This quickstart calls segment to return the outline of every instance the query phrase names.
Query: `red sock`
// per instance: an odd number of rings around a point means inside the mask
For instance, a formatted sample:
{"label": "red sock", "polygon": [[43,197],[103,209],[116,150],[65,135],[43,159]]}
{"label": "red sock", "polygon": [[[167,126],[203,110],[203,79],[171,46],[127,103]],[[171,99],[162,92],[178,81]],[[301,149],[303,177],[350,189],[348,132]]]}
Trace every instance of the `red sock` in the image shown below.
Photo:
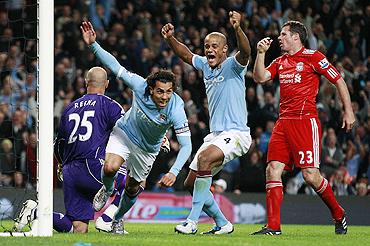
{"label": "red sock", "polygon": [[283,199],[283,186],[281,181],[267,181],[266,184],[266,202],[267,216],[268,224],[267,222],[267,227],[274,230],[280,230],[280,210]]}
{"label": "red sock", "polygon": [[344,214],[344,210],[338,203],[333,192],[332,188],[329,183],[324,177],[319,187],[316,191],[316,192],[321,198],[330,210],[332,215],[333,219],[337,220],[341,220]]}

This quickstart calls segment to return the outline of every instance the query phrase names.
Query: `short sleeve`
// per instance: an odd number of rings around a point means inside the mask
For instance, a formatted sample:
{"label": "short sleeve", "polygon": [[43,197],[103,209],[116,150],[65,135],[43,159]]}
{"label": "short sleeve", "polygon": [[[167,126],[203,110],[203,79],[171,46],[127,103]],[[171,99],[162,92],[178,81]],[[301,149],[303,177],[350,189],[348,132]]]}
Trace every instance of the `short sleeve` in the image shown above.
{"label": "short sleeve", "polygon": [[270,72],[271,76],[271,79],[275,78],[278,72],[278,58],[274,59],[271,63],[266,69]]}
{"label": "short sleeve", "polygon": [[244,73],[243,76],[245,73],[246,69],[249,64],[249,60],[248,59],[248,64],[244,66],[244,65],[241,64],[237,61],[236,56],[234,56],[231,58],[231,62],[232,68],[237,74]]}
{"label": "short sleeve", "polygon": [[204,57],[197,55],[193,55],[192,59],[192,63],[194,67],[198,70],[203,70],[204,64],[207,63],[206,57]]}
{"label": "short sleeve", "polygon": [[315,51],[315,52],[312,56],[311,60],[311,64],[316,72],[326,77],[330,82],[335,83],[341,76],[339,72],[337,70],[327,59],[321,52],[317,51]]}

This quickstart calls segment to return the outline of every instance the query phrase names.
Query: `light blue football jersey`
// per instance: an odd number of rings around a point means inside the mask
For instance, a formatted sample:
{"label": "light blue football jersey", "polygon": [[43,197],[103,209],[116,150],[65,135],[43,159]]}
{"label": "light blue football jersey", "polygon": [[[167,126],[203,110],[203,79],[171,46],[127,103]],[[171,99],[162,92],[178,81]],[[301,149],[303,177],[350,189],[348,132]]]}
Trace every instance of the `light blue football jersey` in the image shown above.
{"label": "light blue football jersey", "polygon": [[129,72],[125,68],[121,67],[117,77],[123,80],[128,87],[133,90],[133,100],[131,108],[121,119],[117,121],[117,126],[124,130],[132,142],[144,150],[151,153],[155,153],[159,152],[160,146],[167,130],[173,126],[177,135],[182,134],[190,135],[187,119],[184,108],[184,103],[180,96],[174,93],[165,108],[161,109],[156,106],[150,95],[145,95],[145,90],[147,86],[146,80],[142,77],[134,73]]}
{"label": "light blue football jersey", "polygon": [[229,57],[213,70],[209,65],[206,57],[202,57],[198,55],[194,55],[192,61],[194,67],[203,72],[203,80],[205,85],[209,108],[210,116],[210,131],[215,132],[231,130],[249,131],[249,127],[247,125],[247,113],[245,80],[244,76],[246,72],[246,67],[238,63],[235,56]]}

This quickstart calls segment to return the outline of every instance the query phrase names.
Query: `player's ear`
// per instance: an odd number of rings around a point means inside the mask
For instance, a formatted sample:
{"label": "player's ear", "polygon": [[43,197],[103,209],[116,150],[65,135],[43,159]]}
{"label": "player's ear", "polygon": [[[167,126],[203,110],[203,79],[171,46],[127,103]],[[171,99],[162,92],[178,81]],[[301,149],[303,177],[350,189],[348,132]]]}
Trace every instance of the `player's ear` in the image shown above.
{"label": "player's ear", "polygon": [[223,48],[223,53],[225,53],[226,54],[228,50],[228,46],[226,43]]}
{"label": "player's ear", "polygon": [[88,82],[85,78],[85,86],[87,89],[88,85]]}
{"label": "player's ear", "polygon": [[153,93],[154,89],[150,86],[149,87],[149,94],[152,95],[153,95]]}
{"label": "player's ear", "polygon": [[109,80],[106,80],[105,87],[107,89],[109,84]]}

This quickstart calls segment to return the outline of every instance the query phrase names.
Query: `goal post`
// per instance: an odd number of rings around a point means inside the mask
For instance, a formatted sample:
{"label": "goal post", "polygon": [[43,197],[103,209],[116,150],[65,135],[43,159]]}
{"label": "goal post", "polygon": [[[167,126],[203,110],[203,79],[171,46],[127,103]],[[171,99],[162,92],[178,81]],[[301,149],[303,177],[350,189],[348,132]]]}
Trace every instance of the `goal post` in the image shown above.
{"label": "goal post", "polygon": [[53,186],[53,129],[54,83],[54,0],[38,0],[38,50],[38,111],[39,111],[37,124],[38,134],[38,146],[37,150],[38,166],[37,176],[38,180],[37,184],[38,202],[38,211],[37,215],[38,219],[33,228],[34,236],[52,236]]}

